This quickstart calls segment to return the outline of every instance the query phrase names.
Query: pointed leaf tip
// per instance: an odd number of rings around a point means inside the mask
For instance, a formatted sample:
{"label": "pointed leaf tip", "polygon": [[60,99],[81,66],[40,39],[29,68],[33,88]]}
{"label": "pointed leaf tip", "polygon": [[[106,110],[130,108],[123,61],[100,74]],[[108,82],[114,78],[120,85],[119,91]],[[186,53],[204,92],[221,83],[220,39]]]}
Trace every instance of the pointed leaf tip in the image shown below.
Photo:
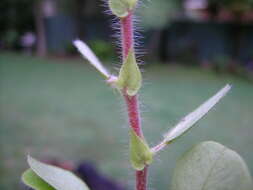
{"label": "pointed leaf tip", "polygon": [[138,93],[139,89],[141,88],[142,82],[142,76],[138,65],[136,62],[136,60],[133,48],[131,48],[127,57],[120,70],[120,71],[117,83],[116,81],[116,86],[120,89],[126,89],[126,91],[129,96],[133,96]]}
{"label": "pointed leaf tip", "polygon": [[107,70],[102,64],[100,61],[88,46],[88,45],[83,42],[84,41],[78,40],[74,40],[73,43],[74,45],[82,55],[85,58],[89,61],[91,65],[95,67],[99,72],[107,78],[111,77],[110,76],[110,74]]}
{"label": "pointed leaf tip", "polygon": [[143,170],[145,166],[151,164],[153,160],[153,155],[149,147],[145,141],[146,140],[144,140],[138,136],[136,134],[131,128],[130,130],[130,160],[132,165],[135,170]]}
{"label": "pointed leaf tip", "polygon": [[197,122],[211,110],[220,100],[222,98],[228,93],[231,88],[231,85],[227,85],[223,88],[216,94],[208,100],[203,104],[196,109],[196,110],[189,114],[185,117],[173,128],[165,135],[165,142],[168,143],[172,141],[183,134],[187,131]]}

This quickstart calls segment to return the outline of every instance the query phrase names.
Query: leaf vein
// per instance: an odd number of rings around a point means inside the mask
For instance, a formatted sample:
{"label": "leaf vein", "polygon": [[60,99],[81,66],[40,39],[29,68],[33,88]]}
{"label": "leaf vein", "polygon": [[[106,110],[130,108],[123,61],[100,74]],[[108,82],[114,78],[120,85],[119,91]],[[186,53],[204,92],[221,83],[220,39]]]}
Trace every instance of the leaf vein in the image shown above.
{"label": "leaf vein", "polygon": [[202,187],[201,190],[205,190],[206,185],[208,181],[208,180],[210,177],[214,169],[217,162],[222,158],[224,154],[227,149],[225,146],[221,152],[220,156],[217,157],[214,162],[213,166],[211,167],[206,179],[204,182]]}

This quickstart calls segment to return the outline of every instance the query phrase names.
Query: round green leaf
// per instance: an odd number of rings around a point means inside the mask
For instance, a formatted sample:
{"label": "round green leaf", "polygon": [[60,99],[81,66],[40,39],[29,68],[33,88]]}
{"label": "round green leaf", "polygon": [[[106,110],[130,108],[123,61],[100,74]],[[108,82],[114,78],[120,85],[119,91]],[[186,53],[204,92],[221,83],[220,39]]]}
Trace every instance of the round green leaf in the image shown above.
{"label": "round green leaf", "polygon": [[248,168],[245,163],[241,157],[235,152],[227,148],[222,145],[215,142],[204,142],[197,145],[189,151],[178,161],[172,180],[172,190],[253,190],[252,181]]}
{"label": "round green leaf", "polygon": [[[34,173],[44,181],[50,185],[54,189],[36,189],[39,190],[84,190],[88,190],[88,187],[84,184],[82,180],[69,171],[53,166],[45,164],[29,156],[28,157],[28,161],[29,165]],[[41,185],[41,180],[40,183]]]}

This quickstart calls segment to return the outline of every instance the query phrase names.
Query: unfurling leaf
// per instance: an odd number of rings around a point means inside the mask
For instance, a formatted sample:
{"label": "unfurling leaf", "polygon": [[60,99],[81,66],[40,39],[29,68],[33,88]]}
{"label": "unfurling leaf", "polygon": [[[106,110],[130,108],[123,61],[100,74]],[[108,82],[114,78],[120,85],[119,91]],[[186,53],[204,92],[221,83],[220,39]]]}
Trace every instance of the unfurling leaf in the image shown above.
{"label": "unfurling leaf", "polygon": [[134,9],[136,5],[137,1],[138,0],[109,0],[109,5],[110,9],[112,12],[112,13],[118,17],[122,18],[127,16],[129,12],[130,11]]}
{"label": "unfurling leaf", "polygon": [[23,174],[22,178],[25,184],[37,190],[85,190],[89,190],[87,186],[84,184],[82,180],[69,171],[53,166],[42,163],[33,158],[29,156],[28,157],[28,164],[32,168],[28,170]]}
{"label": "unfurling leaf", "polygon": [[120,70],[119,76],[117,81],[116,84],[117,87],[122,90],[122,89],[126,89],[127,94],[130,96],[134,96],[138,91],[141,87],[142,83],[142,76],[139,68],[136,62],[135,53],[134,55],[133,47],[132,50],[131,48],[127,57]]}
{"label": "unfurling leaf", "polygon": [[132,165],[135,170],[143,170],[145,166],[151,164],[153,160],[153,155],[149,147],[145,141],[146,140],[144,140],[138,136],[136,134],[131,128],[130,130],[130,160]]}
{"label": "unfurling leaf", "polygon": [[204,142],[194,147],[184,155],[178,162],[172,178],[172,186],[171,190],[252,190],[253,188],[252,179],[250,175],[249,171],[245,163],[241,157],[235,152],[227,148],[222,145],[215,142]]}
{"label": "unfurling leaf", "polygon": [[164,141],[165,143],[169,143],[186,132],[188,130],[205,115],[220,101],[220,99],[224,97],[231,88],[231,86],[229,85],[227,85],[222,89],[215,95],[208,100],[194,111],[185,117],[173,128],[165,135],[165,139]]}

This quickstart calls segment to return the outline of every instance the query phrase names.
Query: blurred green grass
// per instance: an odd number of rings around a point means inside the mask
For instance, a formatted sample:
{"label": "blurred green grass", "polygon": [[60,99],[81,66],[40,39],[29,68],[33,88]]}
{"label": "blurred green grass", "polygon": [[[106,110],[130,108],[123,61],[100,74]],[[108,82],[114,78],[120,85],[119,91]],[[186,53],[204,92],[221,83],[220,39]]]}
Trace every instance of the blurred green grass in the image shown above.
{"label": "blurred green grass", "polygon": [[[1,53],[0,58],[0,182],[0,189],[10,190],[19,189],[21,172],[27,167],[25,157],[29,153],[38,158],[55,157],[72,161],[93,160],[104,173],[127,184],[131,187],[134,183],[133,174],[128,162],[128,128],[122,99],[119,95],[105,85],[101,77],[88,65],[77,59],[42,59],[10,53]],[[188,133],[175,143],[169,146],[155,161],[151,167],[150,186],[159,189],[167,189],[176,161],[182,153],[198,142],[209,140],[217,141],[239,152],[246,161],[253,173],[253,156],[252,152],[253,138],[253,85],[242,79],[225,74],[219,75],[199,68],[153,64],[146,64],[144,75],[144,86],[141,91],[141,103],[143,119],[143,128],[149,142],[154,145],[160,140],[162,135],[182,117],[211,96],[228,82],[234,87],[225,99]]]}

